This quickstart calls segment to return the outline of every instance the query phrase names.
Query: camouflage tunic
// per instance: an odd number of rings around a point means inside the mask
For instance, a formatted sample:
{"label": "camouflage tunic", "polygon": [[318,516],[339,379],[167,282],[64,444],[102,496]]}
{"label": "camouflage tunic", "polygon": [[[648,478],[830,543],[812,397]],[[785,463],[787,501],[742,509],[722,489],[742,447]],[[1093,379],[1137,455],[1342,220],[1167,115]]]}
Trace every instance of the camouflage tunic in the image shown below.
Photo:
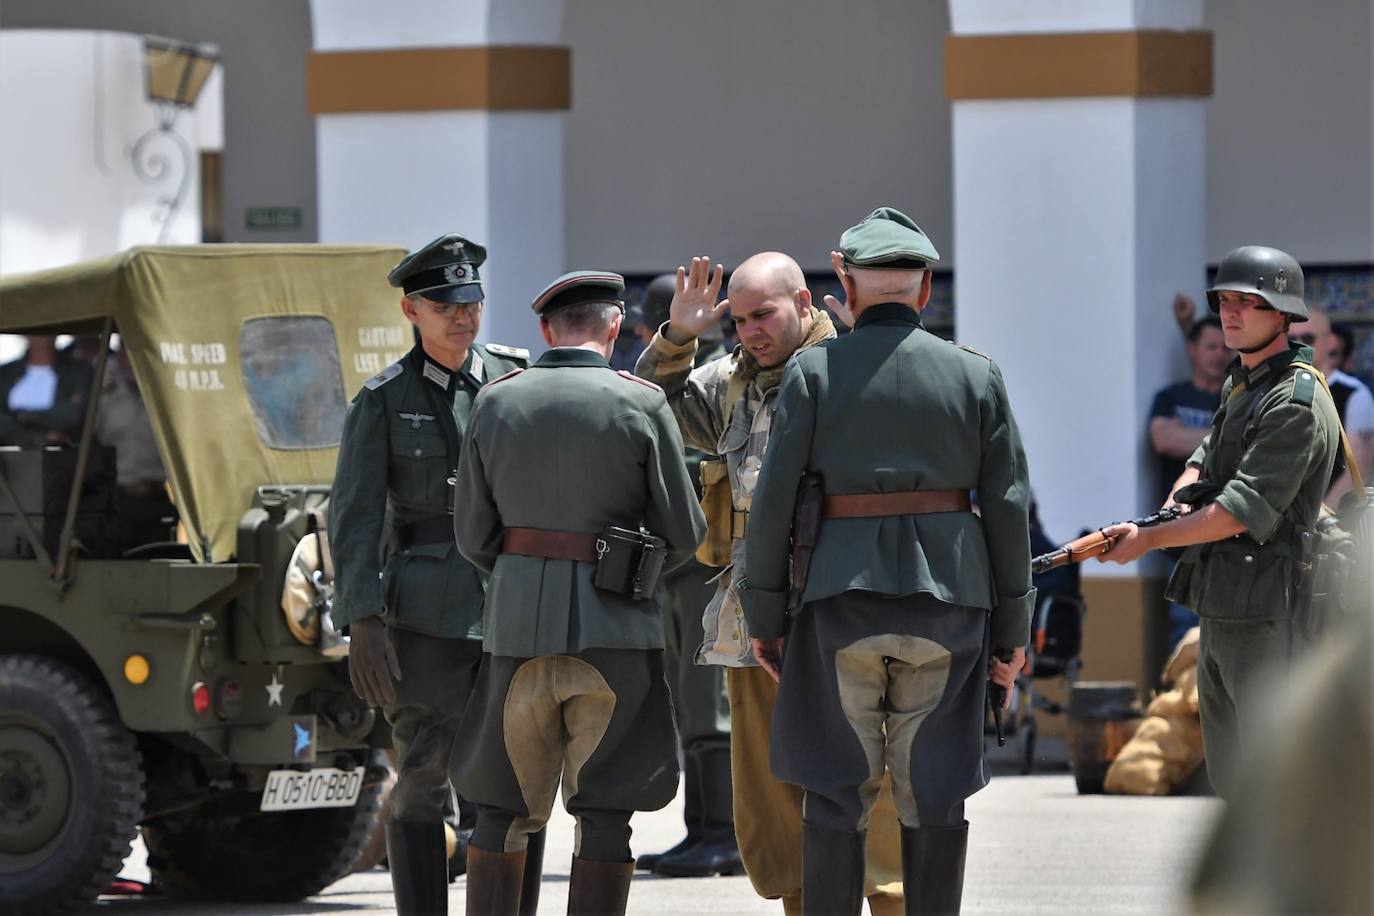
{"label": "camouflage tunic", "polygon": [[[686,446],[726,459],[734,510],[747,514],[751,510],[753,493],[769,437],[782,367],[761,370],[741,349],[693,369],[697,340],[677,346],[659,332],[637,361],[636,374],[663,387]],[[697,653],[696,663],[741,667],[756,666],[736,585],[745,575],[743,531],[736,531],[732,540],[731,564],[720,578],[715,596],[705,610],[703,621],[705,639]],[[837,336],[827,314],[813,309],[813,325],[801,350]],[[740,392],[732,410],[727,405],[733,376],[743,371],[750,380],[734,386]]]}

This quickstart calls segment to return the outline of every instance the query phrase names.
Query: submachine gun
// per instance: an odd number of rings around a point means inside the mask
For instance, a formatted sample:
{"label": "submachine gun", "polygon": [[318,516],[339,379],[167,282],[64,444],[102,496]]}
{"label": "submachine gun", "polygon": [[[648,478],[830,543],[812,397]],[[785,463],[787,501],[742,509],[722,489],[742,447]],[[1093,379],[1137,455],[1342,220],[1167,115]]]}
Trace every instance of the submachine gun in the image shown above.
{"label": "submachine gun", "polygon": [[[1104,554],[1115,546],[1117,538],[1108,536],[1102,528],[1082,536],[1047,553],[1031,558],[1031,575],[1039,575],[1056,568]],[[1180,518],[1183,510],[1177,506],[1171,506],[1144,517],[1130,521],[1139,528],[1153,527]]]}

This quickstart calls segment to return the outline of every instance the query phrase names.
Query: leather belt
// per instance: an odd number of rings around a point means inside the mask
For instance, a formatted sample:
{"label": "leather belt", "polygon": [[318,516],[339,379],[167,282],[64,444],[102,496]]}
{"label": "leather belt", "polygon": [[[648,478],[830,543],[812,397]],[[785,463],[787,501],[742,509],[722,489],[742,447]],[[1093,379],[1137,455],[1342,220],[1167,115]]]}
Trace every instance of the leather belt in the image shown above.
{"label": "leather belt", "polygon": [[733,539],[743,539],[746,534],[749,512],[732,509],[731,528],[731,535]]}
{"label": "leather belt", "polygon": [[592,534],[530,528],[512,528],[505,529],[502,548],[503,553],[540,558],[594,562],[598,561],[597,541],[599,536]]}
{"label": "leather belt", "polygon": [[452,516],[447,515],[422,520],[396,529],[399,548],[403,549],[430,544],[455,542],[455,536]]}
{"label": "leather belt", "polygon": [[825,495],[823,506],[823,518],[851,518],[884,517],[972,510],[968,490],[917,490],[885,493],[845,494]]}

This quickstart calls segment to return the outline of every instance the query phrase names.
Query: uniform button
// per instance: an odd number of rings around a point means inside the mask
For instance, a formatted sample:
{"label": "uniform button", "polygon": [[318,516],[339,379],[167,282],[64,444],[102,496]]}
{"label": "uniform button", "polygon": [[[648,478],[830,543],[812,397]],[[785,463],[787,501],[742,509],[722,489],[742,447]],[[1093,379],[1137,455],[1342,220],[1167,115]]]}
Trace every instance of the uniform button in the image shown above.
{"label": "uniform button", "polygon": [[1246,554],[1243,560],[1247,563],[1251,563],[1254,559],[1252,555]]}
{"label": "uniform button", "polygon": [[422,454],[422,449],[418,448],[416,448],[414,452],[415,457],[420,457]]}
{"label": "uniform button", "polygon": [[740,631],[737,629],[732,632],[732,638],[737,642],[740,638]]}

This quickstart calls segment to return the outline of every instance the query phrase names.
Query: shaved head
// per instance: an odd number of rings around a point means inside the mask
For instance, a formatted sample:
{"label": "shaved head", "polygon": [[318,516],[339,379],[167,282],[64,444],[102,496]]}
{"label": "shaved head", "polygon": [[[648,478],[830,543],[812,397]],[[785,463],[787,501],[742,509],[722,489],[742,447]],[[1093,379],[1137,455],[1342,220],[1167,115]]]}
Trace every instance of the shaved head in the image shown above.
{"label": "shaved head", "polygon": [[800,347],[813,322],[810,293],[803,273],[797,262],[785,254],[770,251],[757,254],[747,259],[734,270],[727,285],[730,311],[740,343],[763,368],[780,365]]}
{"label": "shaved head", "polygon": [[791,296],[806,285],[805,276],[796,261],[784,253],[769,251],[750,256],[734,270],[728,283],[728,295],[733,299],[747,291],[766,296]]}

